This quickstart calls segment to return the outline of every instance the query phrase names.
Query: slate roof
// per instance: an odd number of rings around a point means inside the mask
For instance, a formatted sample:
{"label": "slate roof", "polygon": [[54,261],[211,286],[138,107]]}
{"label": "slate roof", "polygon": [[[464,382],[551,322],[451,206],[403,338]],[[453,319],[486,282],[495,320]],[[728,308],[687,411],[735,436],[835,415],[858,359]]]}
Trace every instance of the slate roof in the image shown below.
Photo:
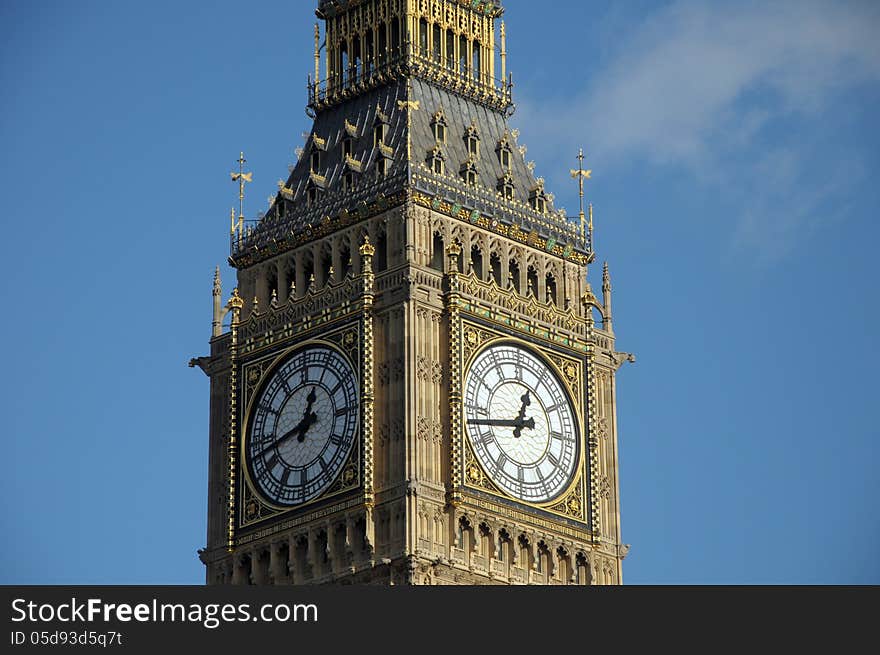
{"label": "slate roof", "polygon": [[[311,134],[276,203],[281,213],[272,208],[241,243],[233,242],[231,263],[247,265],[263,257],[254,257],[254,252],[266,252],[267,245],[281,242],[318,224],[324,219],[409,190],[417,190],[479,212],[491,219],[518,225],[526,232],[534,230],[544,237],[553,237],[561,243],[570,243],[583,253],[587,249],[576,226],[557,213],[548,197],[546,213],[540,213],[529,207],[529,197],[540,186],[518,149],[504,113],[438,87],[417,77],[409,77],[355,96],[347,101],[318,112]],[[470,155],[466,138],[469,127],[479,135],[479,156],[472,160],[477,174],[477,185],[467,184],[459,171]],[[498,152],[498,146],[505,139],[510,145],[510,178],[513,182],[513,200],[506,200],[498,189],[498,181],[505,173]],[[411,161],[407,161],[407,113],[397,103],[408,99],[418,101],[420,109],[411,111]],[[447,122],[445,143],[437,144],[432,119],[441,109]],[[435,174],[429,164],[429,152],[438,145],[444,159],[444,174]],[[387,120],[384,148],[374,146],[373,128],[377,120]],[[310,171],[310,155],[313,148],[322,151],[318,177]],[[357,163],[354,167],[344,159],[342,141],[352,137],[352,159]],[[387,172],[383,179],[376,179],[376,164],[380,156],[387,159]],[[306,200],[309,186],[321,188],[321,198],[310,206]],[[346,171],[358,169],[352,189],[344,189],[343,178]]]}

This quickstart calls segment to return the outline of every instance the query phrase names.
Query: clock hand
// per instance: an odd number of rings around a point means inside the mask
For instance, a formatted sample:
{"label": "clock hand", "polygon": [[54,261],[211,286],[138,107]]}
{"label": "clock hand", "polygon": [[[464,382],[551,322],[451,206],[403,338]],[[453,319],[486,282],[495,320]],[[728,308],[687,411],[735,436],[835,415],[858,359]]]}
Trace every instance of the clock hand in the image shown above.
{"label": "clock hand", "polygon": [[306,433],[311,425],[317,422],[317,413],[312,412],[306,417],[305,417],[295,429],[300,433],[297,438],[298,442],[302,443],[305,439]]}
{"label": "clock hand", "polygon": [[473,419],[466,421],[470,424],[475,425],[485,425],[501,427],[512,427],[519,428],[526,427],[530,429],[534,429],[535,425],[534,417],[531,417],[527,419],[513,419],[509,420],[505,419]]}
{"label": "clock hand", "polygon": [[[530,403],[530,392],[527,390],[525,394],[521,398],[522,405],[516,419],[521,422],[524,418],[526,408]],[[514,427],[513,434],[514,438],[519,438],[521,435],[522,428],[526,425],[523,423]],[[534,419],[531,419],[531,424],[530,429],[534,429]]]}
{"label": "clock hand", "polygon": [[260,457],[267,451],[281,443],[296,434],[298,442],[302,443],[305,439],[305,435],[309,427],[318,421],[316,413],[311,411],[312,406],[316,399],[315,388],[313,385],[306,399],[307,403],[303,417],[298,424],[268,445],[262,449],[257,456]]}

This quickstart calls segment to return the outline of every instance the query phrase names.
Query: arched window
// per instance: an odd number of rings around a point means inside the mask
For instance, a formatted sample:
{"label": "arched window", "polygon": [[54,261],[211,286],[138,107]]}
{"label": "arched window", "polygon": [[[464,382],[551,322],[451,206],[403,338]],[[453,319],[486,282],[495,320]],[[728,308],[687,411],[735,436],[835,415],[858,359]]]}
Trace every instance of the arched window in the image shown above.
{"label": "arched window", "polygon": [[374,30],[368,30],[365,35],[365,51],[364,55],[365,65],[365,71],[368,75],[372,73],[375,67],[374,36]]}
{"label": "arched window", "polygon": [[329,252],[325,252],[322,257],[321,262],[321,283],[326,286],[328,284],[332,282],[333,273],[334,273],[332,265],[332,257]]}
{"label": "arched window", "polygon": [[339,278],[343,279],[352,271],[352,262],[350,249],[346,244],[340,248],[340,255],[341,269],[339,273]]}
{"label": "arched window", "polygon": [[496,284],[500,286],[501,282],[501,260],[497,253],[492,253],[490,257],[490,261],[491,275],[494,280]]}
{"label": "arched window", "polygon": [[546,277],[545,283],[546,289],[546,301],[554,304],[558,304],[557,293],[557,288],[555,279],[552,273],[548,273]]}
{"label": "arched window", "polygon": [[432,31],[432,47],[433,57],[436,62],[441,62],[442,56],[442,32],[440,26],[434,23]]}
{"label": "arched window", "polygon": [[447,66],[450,70],[454,70],[456,61],[455,56],[455,35],[452,29],[448,29],[446,32],[446,62]]}
{"label": "arched window", "polygon": [[374,264],[375,272],[381,272],[387,269],[387,236],[383,231],[379,236],[377,240],[375,257],[374,258]]}
{"label": "arched window", "polygon": [[473,78],[478,81],[481,79],[481,46],[479,42],[475,40],[473,43],[472,64]]}
{"label": "arched window", "polygon": [[318,200],[320,196],[320,189],[315,186],[310,186],[307,191],[307,205],[311,205],[315,204]]}
{"label": "arched window", "polygon": [[509,282],[516,291],[517,293],[521,293],[520,286],[520,271],[518,263],[514,260],[510,260],[509,265],[508,276]]}
{"label": "arched window", "polygon": [[428,22],[424,19],[420,19],[419,24],[419,54],[423,57],[427,58],[428,54]]}
{"label": "arched window", "polygon": [[362,72],[361,67],[361,60],[362,56],[361,51],[361,43],[359,35],[354,35],[352,46],[352,82],[356,82]]}
{"label": "arched window", "polygon": [[538,299],[538,277],[537,273],[533,267],[529,265],[527,272],[527,277],[528,291],[534,298]]}
{"label": "arched window", "polygon": [[340,44],[339,51],[340,49],[340,72],[342,83],[343,85],[347,85],[349,80],[349,57],[347,44],[344,39]]}
{"label": "arched window", "polygon": [[445,250],[443,238],[439,233],[435,233],[433,237],[430,267],[435,270],[443,272],[444,268],[444,262]]}
{"label": "arched window", "polygon": [[458,63],[459,72],[463,74],[467,74],[469,69],[468,64],[468,39],[464,36],[460,36],[459,41],[459,52]]}
{"label": "arched window", "polygon": [[379,122],[374,125],[374,136],[373,143],[374,147],[378,147],[379,145],[384,143],[385,136],[386,132],[386,127],[384,123]]}
{"label": "arched window", "polygon": [[391,58],[397,58],[400,54],[401,40],[400,25],[399,18],[396,17],[391,20]]}
{"label": "arched window", "polygon": [[483,256],[478,245],[473,245],[471,251],[471,268],[478,277],[482,277],[483,261]]}
{"label": "arched window", "polygon": [[388,57],[387,34],[387,24],[381,23],[378,28],[378,60],[380,66],[387,62]]}

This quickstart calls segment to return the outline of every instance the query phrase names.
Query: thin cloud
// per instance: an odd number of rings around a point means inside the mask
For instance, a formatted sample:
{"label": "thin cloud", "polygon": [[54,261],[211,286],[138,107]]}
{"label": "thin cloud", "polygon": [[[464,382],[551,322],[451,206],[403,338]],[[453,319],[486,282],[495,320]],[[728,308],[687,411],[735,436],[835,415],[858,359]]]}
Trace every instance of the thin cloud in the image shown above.
{"label": "thin cloud", "polygon": [[[829,141],[823,115],[836,109],[835,101],[862,85],[876,84],[880,78],[880,5],[875,3],[763,2],[698,4],[684,0],[660,9],[622,39],[586,89],[552,113],[523,102],[517,118],[536,127],[526,130],[532,140],[537,135],[545,144],[560,148],[558,124],[583,125],[582,141],[589,145],[593,162],[606,166],[639,159],[657,165],[678,165],[690,171],[699,183],[749,189],[749,207],[739,214],[732,245],[761,250],[768,260],[785,254],[803,227],[813,225],[816,211],[834,194],[843,194],[858,178],[862,167],[857,153],[824,152],[824,162],[838,155],[850,174],[819,184],[811,178],[815,165],[814,152]],[[788,207],[785,199],[808,184],[811,191]],[[540,122],[550,113],[554,121]]]}

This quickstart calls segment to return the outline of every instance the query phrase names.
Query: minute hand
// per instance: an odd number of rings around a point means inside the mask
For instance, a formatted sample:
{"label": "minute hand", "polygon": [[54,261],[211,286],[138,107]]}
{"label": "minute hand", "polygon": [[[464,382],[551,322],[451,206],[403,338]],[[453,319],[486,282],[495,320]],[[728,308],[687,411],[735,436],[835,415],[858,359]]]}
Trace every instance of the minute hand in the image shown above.
{"label": "minute hand", "polygon": [[526,427],[530,429],[535,429],[535,422],[533,417],[526,419],[519,419],[521,418],[507,420],[499,419],[470,419],[466,422],[473,425],[484,425],[502,427],[512,427],[519,428]]}

